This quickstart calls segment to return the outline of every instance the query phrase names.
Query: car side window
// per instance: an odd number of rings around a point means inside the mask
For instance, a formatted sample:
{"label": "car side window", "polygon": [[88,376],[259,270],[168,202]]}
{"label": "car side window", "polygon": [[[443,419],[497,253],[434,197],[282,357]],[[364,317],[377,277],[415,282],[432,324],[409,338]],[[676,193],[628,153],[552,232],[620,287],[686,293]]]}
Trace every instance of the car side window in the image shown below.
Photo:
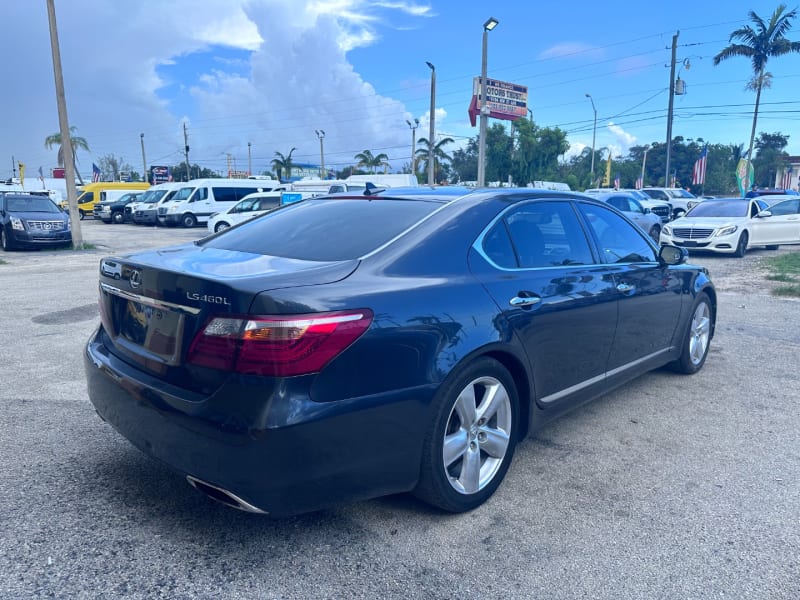
{"label": "car side window", "polygon": [[795,200],[788,200],[776,203],[767,209],[775,216],[782,215],[791,215],[800,213],[800,199]]}
{"label": "car side window", "polygon": [[619,210],[623,212],[629,212],[630,208],[629,203],[627,198],[623,196],[613,196],[607,199],[608,204]]}
{"label": "car side window", "polygon": [[645,235],[617,214],[602,206],[580,203],[580,209],[597,239],[602,253],[602,261],[608,264],[621,263],[657,262],[656,251],[647,240]]}
{"label": "car side window", "polygon": [[590,264],[594,262],[590,247],[576,214],[569,202],[554,202],[547,201],[526,203],[509,210],[486,237],[484,241],[484,252],[499,266],[510,268],[530,268]]}

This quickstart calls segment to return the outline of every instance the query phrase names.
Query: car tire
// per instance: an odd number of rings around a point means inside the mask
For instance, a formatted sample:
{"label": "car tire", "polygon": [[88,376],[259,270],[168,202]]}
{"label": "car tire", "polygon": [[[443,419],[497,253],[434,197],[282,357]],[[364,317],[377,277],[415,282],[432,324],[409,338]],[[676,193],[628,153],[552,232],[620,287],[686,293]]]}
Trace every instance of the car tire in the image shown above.
{"label": "car tire", "polygon": [[774,251],[779,249],[779,245],[767,245],[766,248],[768,250]]}
{"label": "car tire", "polygon": [[124,215],[122,212],[116,211],[112,213],[110,223],[115,224],[120,224],[124,222]]}
{"label": "car tire", "polygon": [[191,213],[187,213],[182,216],[181,224],[186,228],[194,228],[197,224],[197,220],[195,216]]}
{"label": "car tire", "polygon": [[650,230],[649,233],[650,237],[654,240],[656,244],[659,244],[660,240],[660,236],[661,228],[657,225],[653,225]]}
{"label": "car tire", "polygon": [[713,320],[713,312],[710,299],[706,293],[702,292],[697,296],[682,344],[680,357],[670,365],[673,371],[684,374],[693,374],[701,369],[706,359],[709,350],[712,332],[711,327]]}
{"label": "car tire", "polygon": [[747,246],[749,238],[747,231],[743,231],[740,235],[736,248],[734,255],[739,258],[741,258],[745,256],[747,250]]}
{"label": "car tire", "polygon": [[229,224],[223,221],[221,221],[216,224],[214,228],[214,232],[216,233],[222,231],[222,230],[230,228]]}
{"label": "car tire", "polygon": [[507,370],[494,359],[483,357],[472,362],[452,375],[443,383],[434,400],[435,415],[424,440],[419,482],[413,493],[425,502],[449,512],[462,512],[474,509],[488,499],[500,485],[511,463],[515,447],[518,427],[519,403],[513,379]]}
{"label": "car tire", "polygon": [[79,216],[80,220],[84,220],[86,213],[81,209],[79,209]]}
{"label": "car tire", "polygon": [[0,245],[4,251],[11,251],[13,248],[10,240],[7,235],[4,227],[0,227]]}

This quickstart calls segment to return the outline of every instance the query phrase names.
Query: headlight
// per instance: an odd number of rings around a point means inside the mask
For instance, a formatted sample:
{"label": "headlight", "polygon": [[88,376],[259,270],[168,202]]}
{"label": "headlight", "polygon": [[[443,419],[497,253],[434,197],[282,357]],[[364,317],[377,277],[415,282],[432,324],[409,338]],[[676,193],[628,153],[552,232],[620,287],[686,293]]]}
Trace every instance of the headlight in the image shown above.
{"label": "headlight", "polygon": [[178,207],[176,206],[172,206],[168,208],[168,212],[172,213],[176,212]]}
{"label": "headlight", "polygon": [[738,226],[733,225],[735,226],[731,226],[725,227],[719,230],[715,235],[715,237],[722,236],[730,235],[737,231],[738,227]]}
{"label": "headlight", "polygon": [[16,217],[11,216],[13,217],[10,217],[10,221],[13,229],[21,231],[25,230],[22,220]]}
{"label": "headlight", "polygon": [[670,226],[666,225],[662,227],[662,233],[663,233],[667,235],[672,235],[671,228]]}

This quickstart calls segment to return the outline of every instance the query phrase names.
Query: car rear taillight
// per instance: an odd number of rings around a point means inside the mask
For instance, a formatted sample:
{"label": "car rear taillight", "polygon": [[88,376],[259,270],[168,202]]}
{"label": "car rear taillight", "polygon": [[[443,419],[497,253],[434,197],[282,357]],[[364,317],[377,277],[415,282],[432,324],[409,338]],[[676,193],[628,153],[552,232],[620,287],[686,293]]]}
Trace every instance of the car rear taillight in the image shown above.
{"label": "car rear taillight", "polygon": [[369,328],[373,318],[372,310],[364,309],[355,311],[278,316],[224,316],[212,317],[194,339],[189,349],[187,360],[191,364],[241,373],[268,376],[295,376],[318,372],[329,362],[348,347]]}

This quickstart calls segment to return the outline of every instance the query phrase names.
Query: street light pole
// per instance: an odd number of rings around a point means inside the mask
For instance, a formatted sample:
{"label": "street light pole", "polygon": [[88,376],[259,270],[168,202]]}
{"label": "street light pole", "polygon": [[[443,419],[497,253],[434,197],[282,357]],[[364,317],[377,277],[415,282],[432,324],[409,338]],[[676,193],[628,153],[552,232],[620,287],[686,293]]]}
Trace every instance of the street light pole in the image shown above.
{"label": "street light pole", "polygon": [[325,135],[324,130],[315,130],[316,135],[319,139],[320,145],[320,160],[321,164],[320,171],[320,178],[324,180],[325,178],[324,150],[323,146],[323,142]]}
{"label": "street light pole", "polygon": [[487,84],[487,58],[488,32],[494,29],[500,22],[491,17],[483,24],[482,49],[481,78],[479,89],[480,91],[480,117],[479,140],[478,173],[477,187],[485,187],[485,155],[486,133],[488,119],[488,115],[486,90]]}
{"label": "street light pole", "polygon": [[141,148],[143,164],[143,173],[142,175],[143,181],[148,182],[147,171],[145,154],[144,139],[144,133],[140,133]]}
{"label": "street light pole", "polygon": [[592,147],[591,166],[591,181],[590,183],[592,188],[594,186],[595,178],[595,151],[596,133],[597,115],[597,111],[591,95],[592,94],[586,93],[585,96],[590,99],[594,114],[593,127]]}
{"label": "street light pole", "polygon": [[641,175],[641,187],[644,188],[645,186],[645,170],[647,154],[649,150],[649,146],[646,146],[644,149],[642,166]]}
{"label": "street light pole", "polygon": [[415,117],[414,121],[414,125],[410,120],[406,120],[406,121],[412,132],[411,159],[411,163],[412,173],[416,178],[416,158],[415,154],[416,150],[415,145],[416,144],[415,137],[416,129],[419,125],[419,119]]}
{"label": "street light pole", "polygon": [[435,98],[436,76],[435,66],[430,62],[426,62],[427,66],[431,69],[431,82],[430,103],[429,134],[428,145],[429,143],[428,160],[428,185],[434,186],[435,182],[434,152],[435,140]]}

